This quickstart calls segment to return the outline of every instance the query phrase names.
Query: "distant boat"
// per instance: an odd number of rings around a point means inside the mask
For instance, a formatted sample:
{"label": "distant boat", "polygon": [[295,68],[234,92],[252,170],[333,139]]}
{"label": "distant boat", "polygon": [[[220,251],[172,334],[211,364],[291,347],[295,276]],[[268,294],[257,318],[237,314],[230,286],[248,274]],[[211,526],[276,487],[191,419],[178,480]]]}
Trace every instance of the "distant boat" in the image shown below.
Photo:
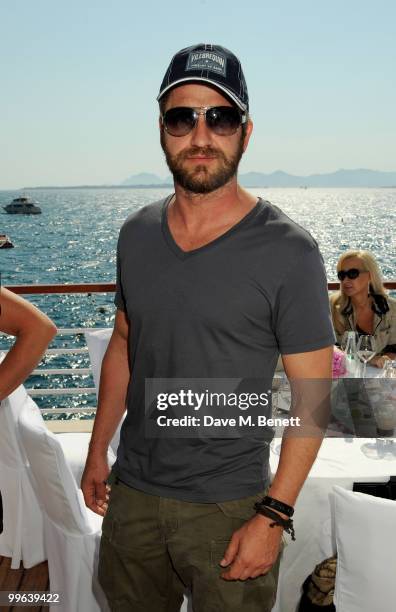
{"label": "distant boat", "polygon": [[38,203],[28,197],[24,196],[21,196],[13,199],[11,203],[3,207],[6,212],[10,214],[39,214],[42,212],[40,207],[37,205]]}
{"label": "distant boat", "polygon": [[9,237],[5,234],[0,234],[0,249],[5,248],[13,248],[14,246]]}

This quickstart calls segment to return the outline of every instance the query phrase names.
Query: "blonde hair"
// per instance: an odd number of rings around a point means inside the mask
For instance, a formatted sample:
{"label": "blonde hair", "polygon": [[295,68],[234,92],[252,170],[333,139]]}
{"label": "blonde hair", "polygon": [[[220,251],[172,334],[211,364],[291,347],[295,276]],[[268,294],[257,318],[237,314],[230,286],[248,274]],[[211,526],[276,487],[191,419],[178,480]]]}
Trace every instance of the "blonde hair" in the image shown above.
{"label": "blonde hair", "polygon": [[[363,270],[370,273],[369,291],[373,294],[378,294],[387,297],[387,293],[384,287],[381,272],[377,262],[373,255],[369,251],[361,250],[350,250],[343,253],[340,257],[337,264],[337,272],[341,270],[345,261],[350,258],[354,257],[359,259]],[[330,301],[331,305],[331,310],[333,322],[336,331],[339,335],[344,332],[346,327],[344,315],[342,313],[349,303],[350,298],[345,295],[340,286],[340,290],[331,295]]]}

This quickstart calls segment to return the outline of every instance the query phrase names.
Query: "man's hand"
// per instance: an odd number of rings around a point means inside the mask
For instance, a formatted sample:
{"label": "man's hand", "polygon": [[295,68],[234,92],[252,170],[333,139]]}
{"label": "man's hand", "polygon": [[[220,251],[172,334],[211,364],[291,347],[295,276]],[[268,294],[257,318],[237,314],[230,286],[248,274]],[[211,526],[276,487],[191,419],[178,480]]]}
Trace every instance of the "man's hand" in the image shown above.
{"label": "man's hand", "polygon": [[110,470],[106,456],[96,454],[94,455],[88,455],[81,482],[81,488],[83,493],[86,506],[94,512],[104,517],[107,510],[108,495],[110,488],[106,483]]}
{"label": "man's hand", "polygon": [[231,565],[220,576],[226,580],[245,580],[249,578],[255,578],[268,572],[278,557],[282,533],[283,529],[279,526],[270,527],[272,520],[262,515],[257,514],[243,525],[241,528],[235,531],[224,555],[224,559],[219,564],[224,567]]}

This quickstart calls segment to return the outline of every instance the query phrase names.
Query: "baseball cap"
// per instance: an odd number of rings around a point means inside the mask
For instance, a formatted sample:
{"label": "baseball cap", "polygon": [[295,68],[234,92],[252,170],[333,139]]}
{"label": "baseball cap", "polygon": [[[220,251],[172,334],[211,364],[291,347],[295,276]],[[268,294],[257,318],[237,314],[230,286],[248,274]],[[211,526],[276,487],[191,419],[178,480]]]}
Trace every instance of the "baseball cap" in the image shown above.
{"label": "baseball cap", "polygon": [[249,104],[247,88],[240,61],[233,53],[224,47],[218,45],[201,43],[183,49],[176,53],[172,59],[163,79],[157,99],[159,101],[165,93],[175,86],[191,81],[201,81],[211,84],[224,93],[243,111],[248,111]]}

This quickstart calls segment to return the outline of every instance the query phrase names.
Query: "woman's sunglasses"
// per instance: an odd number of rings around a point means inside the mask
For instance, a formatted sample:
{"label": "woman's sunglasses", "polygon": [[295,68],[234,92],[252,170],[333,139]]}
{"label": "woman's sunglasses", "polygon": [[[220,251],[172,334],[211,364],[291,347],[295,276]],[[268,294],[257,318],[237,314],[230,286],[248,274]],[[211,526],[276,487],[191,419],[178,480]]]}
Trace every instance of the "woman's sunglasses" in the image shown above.
{"label": "woman's sunglasses", "polygon": [[190,133],[195,127],[198,121],[199,115],[204,115],[207,127],[215,134],[221,136],[229,136],[235,134],[240,125],[246,122],[248,116],[233,106],[213,106],[211,107],[177,107],[167,110],[162,116],[163,125],[167,133],[173,136],[178,137],[184,136]]}
{"label": "woman's sunglasses", "polygon": [[362,273],[368,272],[364,270],[360,270],[356,268],[352,268],[348,270],[340,270],[337,274],[338,280],[342,281],[347,277],[350,279],[355,279]]}

